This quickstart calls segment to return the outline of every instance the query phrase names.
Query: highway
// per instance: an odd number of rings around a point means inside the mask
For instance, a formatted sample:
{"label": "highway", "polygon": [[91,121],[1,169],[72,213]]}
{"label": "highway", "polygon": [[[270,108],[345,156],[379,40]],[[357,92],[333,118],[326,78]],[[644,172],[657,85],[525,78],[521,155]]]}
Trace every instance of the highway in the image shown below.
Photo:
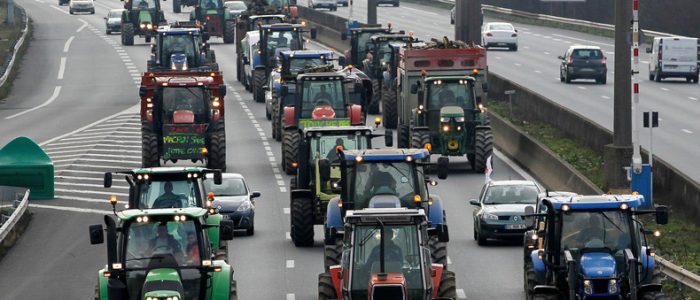
{"label": "highway", "polygon": [[[146,63],[148,48],[139,38],[136,46],[122,47],[118,35],[104,36],[104,17],[108,8],[119,8],[121,3],[114,0],[97,0],[97,15],[68,16],[66,8],[44,0],[18,0],[34,20],[35,36],[22,64],[12,95],[0,105],[1,128],[0,141],[4,143],[19,135],[26,135],[40,142],[53,159],[56,167],[56,199],[32,202],[33,220],[22,238],[0,263],[0,299],[83,299],[92,297],[98,269],[106,263],[105,245],[90,246],[87,236],[87,226],[102,222],[102,215],[111,213],[107,198],[113,194],[124,200],[126,196],[125,184],[116,180],[113,189],[101,188],[102,173],[109,170],[138,167],[140,163],[140,142],[137,83]],[[288,176],[280,172],[280,145],[271,138],[270,126],[264,115],[264,105],[252,102],[252,98],[235,79],[235,48],[214,38],[212,46],[229,87],[226,104],[228,170],[244,174],[251,188],[263,193],[256,206],[256,235],[249,237],[237,237],[230,243],[229,256],[236,271],[240,299],[317,299],[317,274],[322,271],[321,227],[317,228],[316,248],[296,248],[288,238],[289,222]],[[483,175],[470,173],[465,160],[452,160],[457,162],[448,178],[432,190],[444,200],[451,233],[449,268],[457,273],[458,295],[460,299],[522,299],[522,267],[520,245],[498,243],[480,248],[472,238],[472,208],[466,201],[477,196],[484,182]],[[494,161],[494,179],[520,179],[523,175],[498,157]],[[167,20],[187,19],[186,11],[172,15],[170,2],[163,2]]]}
{"label": "highway", "polygon": [[[611,130],[613,125],[614,43],[612,39],[578,32],[552,28],[514,23],[519,32],[519,50],[515,52],[491,49],[488,58],[489,70],[538,93],[570,109]],[[659,83],[648,80],[648,55],[643,50],[649,45],[643,45],[640,50],[640,111],[659,111],[660,126],[654,130],[653,152],[657,155],[695,180],[700,182],[700,130],[700,124],[696,119],[700,112],[700,87],[696,84],[685,83],[685,80],[669,79]],[[397,30],[413,31],[419,39],[442,38],[444,35],[454,39],[454,25],[450,25],[450,13],[447,9],[403,1],[398,8],[383,6],[378,7],[378,22],[385,24],[390,21]],[[577,44],[587,44],[601,47],[607,57],[608,75],[607,85],[599,85],[591,81],[574,81],[571,85],[559,82],[559,60],[557,56],[563,55],[568,47]],[[367,0],[355,0],[353,11],[354,19],[366,22]],[[649,132],[643,128],[640,132],[640,141],[645,148],[649,149]],[[340,7],[336,12],[328,12],[345,18],[349,17],[349,8]],[[484,22],[497,21],[485,17]],[[305,5],[303,0],[298,4]]]}

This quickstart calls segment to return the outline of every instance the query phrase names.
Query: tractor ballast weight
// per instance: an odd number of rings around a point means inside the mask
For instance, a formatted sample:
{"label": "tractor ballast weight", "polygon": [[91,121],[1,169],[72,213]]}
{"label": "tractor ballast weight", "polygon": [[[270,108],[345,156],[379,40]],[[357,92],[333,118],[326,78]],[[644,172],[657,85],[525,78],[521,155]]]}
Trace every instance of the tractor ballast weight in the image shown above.
{"label": "tractor ballast weight", "polygon": [[177,70],[186,71],[218,71],[218,66],[214,51],[204,41],[203,35],[198,25],[190,22],[177,22],[169,27],[158,28],[155,38],[155,43],[151,44],[151,54],[149,58],[147,67],[149,72],[158,71],[173,71]]}
{"label": "tractor ballast weight", "polygon": [[664,206],[658,206],[653,210],[640,210],[644,198],[640,195],[597,195],[593,196],[547,197],[541,200],[544,212],[533,213],[534,209],[525,212],[525,216],[537,222],[536,229],[525,233],[526,247],[529,254],[524,257],[525,290],[528,299],[563,299],[612,298],[629,300],[642,299],[667,299],[662,291],[662,285],[656,282],[655,271],[654,248],[647,244],[645,235],[650,233],[636,217],[640,214],[656,214],[656,223],[662,225],[668,223],[668,209]]}
{"label": "tractor ballast weight", "polygon": [[124,2],[124,9],[121,20],[121,41],[122,45],[134,45],[134,36],[139,36],[145,38],[146,43],[150,43],[152,37],[156,35],[156,30],[161,26],[168,25],[160,6],[160,1],[156,0],[138,0],[134,1],[130,0],[125,1]]}
{"label": "tractor ballast weight", "polygon": [[304,26],[300,24],[278,23],[279,24],[263,25],[259,26],[260,38],[258,44],[259,60],[256,64],[252,66],[252,76],[251,89],[253,93],[253,99],[257,102],[265,102],[265,95],[264,87],[268,86],[268,82],[270,73],[275,66],[279,51],[288,50],[300,50],[304,49],[304,41],[302,33],[304,32]]}
{"label": "tractor ballast weight", "polygon": [[235,31],[236,31],[235,20],[228,8],[224,6],[223,0],[198,0],[198,2],[195,6],[194,10],[190,13],[190,21],[195,21],[200,23],[207,37],[215,36],[218,37],[222,37],[225,44],[229,44],[234,43]]}
{"label": "tractor ballast weight", "polygon": [[226,170],[226,147],[224,115],[224,100],[226,89],[222,74],[218,72],[195,72],[172,71],[168,72],[145,72],[142,77],[139,93],[141,100],[142,150],[142,167],[153,167],[160,166],[161,162],[177,162],[178,160],[205,161],[208,168]]}

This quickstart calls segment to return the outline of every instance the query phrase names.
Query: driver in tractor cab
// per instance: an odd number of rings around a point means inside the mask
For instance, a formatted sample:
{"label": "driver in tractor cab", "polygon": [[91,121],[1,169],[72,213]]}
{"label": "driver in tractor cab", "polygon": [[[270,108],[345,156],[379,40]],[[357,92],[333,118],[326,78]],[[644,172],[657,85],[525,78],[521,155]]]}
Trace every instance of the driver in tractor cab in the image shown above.
{"label": "driver in tractor cab", "polygon": [[457,101],[455,95],[455,93],[451,90],[447,89],[443,89],[439,94],[440,103],[441,107],[457,105]]}
{"label": "driver in tractor cab", "polygon": [[199,262],[199,246],[197,242],[196,234],[193,232],[188,232],[187,237],[187,244],[186,248],[187,254],[187,259],[189,263],[195,263]]}
{"label": "driver in tractor cab", "polygon": [[326,157],[331,163],[336,162],[339,160],[338,147],[341,147],[341,150],[344,149],[344,142],[343,138],[337,138],[335,144],[335,146],[329,150],[326,156]]}
{"label": "driver in tractor cab", "polygon": [[[403,250],[394,242],[394,231],[391,229],[387,229],[383,231],[385,235],[384,237],[385,245],[384,253],[385,267],[387,268],[386,272],[401,272],[401,268],[404,260]],[[380,272],[380,258],[381,244],[377,244],[371,251],[366,262],[366,266],[371,267],[370,273],[376,273]]]}
{"label": "driver in tractor cab", "polygon": [[373,172],[373,174],[371,182],[369,191],[371,196],[378,195],[396,195],[396,182],[393,177],[389,172],[379,171]]}
{"label": "driver in tractor cab", "polygon": [[182,202],[181,197],[173,192],[173,183],[169,181],[165,183],[163,188],[165,192],[161,195],[154,201],[153,208],[182,208]]}
{"label": "driver in tractor cab", "polygon": [[580,231],[573,237],[576,241],[572,245],[578,245],[582,248],[601,248],[605,247],[605,242],[604,244],[603,238],[605,235],[605,231],[603,227],[603,221],[600,216],[596,215],[592,215],[587,221],[582,224]]}
{"label": "driver in tractor cab", "polygon": [[151,255],[158,252],[165,252],[164,249],[171,254],[176,257],[182,257],[182,250],[180,244],[168,231],[166,223],[162,223],[158,225],[157,232],[157,236],[153,239],[150,240],[150,250]]}
{"label": "driver in tractor cab", "polygon": [[148,8],[149,6],[148,2],[146,0],[142,0],[138,3],[138,7],[141,8]]}
{"label": "driver in tractor cab", "polygon": [[318,103],[319,102],[327,102],[330,104],[332,100],[332,98],[330,94],[326,91],[326,87],[325,85],[321,85],[320,87],[320,91],[315,94],[314,98],[314,102]]}
{"label": "driver in tractor cab", "polygon": [[217,8],[217,6],[214,0],[209,0],[205,2],[203,6],[204,7],[207,9],[213,9]]}

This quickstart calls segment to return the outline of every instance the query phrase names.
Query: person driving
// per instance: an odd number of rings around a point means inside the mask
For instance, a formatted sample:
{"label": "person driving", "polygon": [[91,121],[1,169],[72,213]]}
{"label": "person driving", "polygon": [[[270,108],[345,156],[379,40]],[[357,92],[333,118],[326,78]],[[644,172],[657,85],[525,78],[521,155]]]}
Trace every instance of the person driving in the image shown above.
{"label": "person driving", "polygon": [[455,105],[457,104],[456,99],[454,92],[448,89],[445,89],[439,93],[439,97],[440,101],[442,107],[450,105]]}
{"label": "person driving", "polygon": [[148,2],[145,0],[141,0],[138,5],[139,8],[148,8],[149,6]]}
{"label": "person driving", "polygon": [[187,245],[186,249],[187,253],[188,261],[192,263],[193,262],[198,262],[200,258],[199,251],[199,247],[197,241],[196,236],[194,232],[189,232],[187,235]]}
{"label": "person driving", "polygon": [[334,162],[338,160],[339,156],[336,149],[339,146],[344,148],[344,142],[343,138],[337,138],[334,147],[330,149],[329,150],[326,156],[326,157],[330,162]]}
{"label": "person driving", "polygon": [[182,202],[181,197],[173,192],[173,185],[171,181],[166,181],[163,188],[165,192],[161,195],[154,201],[153,208],[178,208],[182,207]]}
{"label": "person driving", "polygon": [[166,252],[166,251],[175,256],[182,255],[182,250],[179,243],[168,231],[168,229],[165,223],[158,224],[157,232],[157,236],[150,241],[151,254],[158,252]]}
{"label": "person driving", "polygon": [[330,94],[326,91],[326,87],[325,85],[321,85],[320,87],[320,91],[319,92],[315,94],[314,101],[314,102],[325,101],[330,103],[332,98]]}
{"label": "person driving", "polygon": [[603,239],[605,235],[605,231],[602,224],[603,221],[599,215],[592,215],[582,226],[582,227],[578,234],[574,237],[576,240],[576,245],[580,245],[582,249],[583,248],[601,248],[605,246]]}
{"label": "person driving", "polygon": [[[385,229],[384,232],[385,236],[384,237],[385,246],[384,244],[384,258],[385,262],[397,262],[402,264],[404,260],[403,250],[394,242],[394,231],[391,229]],[[366,266],[371,266],[376,263],[379,265],[380,259],[381,244],[376,244],[378,245],[374,246],[366,262]],[[390,270],[395,272],[400,270]]]}
{"label": "person driving", "polygon": [[370,184],[371,185],[370,194],[372,196],[380,194],[396,194],[396,182],[391,174],[387,172],[379,171],[374,174]]}

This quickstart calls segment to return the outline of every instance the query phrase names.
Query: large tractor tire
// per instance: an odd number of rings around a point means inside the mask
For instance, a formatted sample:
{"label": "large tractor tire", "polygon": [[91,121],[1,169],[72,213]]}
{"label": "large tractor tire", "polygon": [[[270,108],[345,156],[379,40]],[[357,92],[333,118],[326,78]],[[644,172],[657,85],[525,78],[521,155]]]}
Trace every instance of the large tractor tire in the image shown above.
{"label": "large tractor tire", "polygon": [[290,236],[296,247],[309,247],[313,246],[314,240],[314,218],[313,214],[315,209],[312,200],[307,198],[293,198],[291,201],[291,210],[290,214],[291,224]]}
{"label": "large tractor tire", "polygon": [[381,94],[380,85],[378,80],[376,79],[372,79],[372,92],[373,96],[369,103],[368,112],[370,114],[379,114],[380,112],[379,105],[380,107]]}
{"label": "large tractor tire", "polygon": [[148,129],[142,127],[142,166],[145,168],[156,167],[160,167],[160,156],[158,144],[158,139],[155,133]]}
{"label": "large tractor tire", "polygon": [[132,23],[124,23],[123,25],[122,23],[121,33],[121,37],[122,45],[129,46],[134,45],[134,28]]}
{"label": "large tractor tire", "polygon": [[210,143],[208,151],[207,168],[214,169],[219,169],[223,172],[227,171],[226,170],[226,145],[225,130],[215,132],[210,135]]}
{"label": "large tractor tire", "polygon": [[485,170],[487,158],[492,155],[493,149],[493,137],[492,133],[490,129],[484,130],[476,130],[475,139],[475,152],[473,161],[470,161],[473,171],[477,173],[483,173]]}
{"label": "large tractor tire", "polygon": [[295,173],[295,169],[292,164],[297,158],[298,151],[298,147],[300,142],[300,135],[298,130],[293,129],[291,130],[285,130],[283,135],[282,148],[282,166],[286,174],[291,175]]}
{"label": "large tractor tire", "polygon": [[342,256],[342,240],[336,238],[336,243],[333,245],[324,245],[324,268],[327,272],[330,266],[336,265],[340,265]]}
{"label": "large tractor tire", "polygon": [[[241,60],[239,59],[241,58],[237,58],[236,61],[236,77],[238,82],[243,83],[243,74],[242,76],[243,70],[243,65]],[[246,88],[247,90],[247,87]]]}
{"label": "large tractor tire", "polygon": [[332,280],[330,273],[320,273],[318,280],[318,293],[319,291],[318,300],[326,300],[337,299],[337,295]]}
{"label": "large tractor tire", "polygon": [[533,300],[560,300],[561,298],[559,295],[555,294],[533,294],[532,299]]}
{"label": "large tractor tire", "polygon": [[536,276],[534,268],[532,264],[533,263],[527,263],[526,261],[525,265],[524,278],[524,288],[526,296],[526,300],[532,300],[533,298],[533,290],[536,284]]}
{"label": "large tractor tire", "polygon": [[401,125],[399,127],[398,125],[397,136],[397,142],[398,148],[409,148],[411,143],[410,134],[409,128],[407,126]]}
{"label": "large tractor tire", "polygon": [[[431,143],[430,136],[429,132],[425,131],[414,131],[411,136],[411,148],[424,148],[425,144]],[[424,169],[426,173],[435,173],[435,166],[426,165]],[[429,156],[422,161],[425,163],[430,163],[431,157]]]}
{"label": "large tractor tire", "polygon": [[382,89],[382,115],[384,127],[388,129],[397,129],[398,118],[397,95],[396,90],[392,88]]}
{"label": "large tractor tire", "polygon": [[232,21],[225,21],[224,25],[224,29],[223,40],[225,44],[230,44],[234,43],[235,39],[234,40],[235,32],[235,23]]}
{"label": "large tractor tire", "polygon": [[253,70],[253,79],[252,88],[254,101],[260,103],[265,101],[265,93],[263,89],[266,82],[265,74],[265,70]]}
{"label": "large tractor tire", "polygon": [[281,141],[281,119],[280,115],[278,99],[273,97],[273,99],[271,105],[271,121],[272,137],[277,141]]}
{"label": "large tractor tire", "polygon": [[440,298],[444,298],[457,299],[456,286],[456,280],[455,275],[453,272],[445,270],[442,274],[442,276],[440,280],[440,284],[438,288],[437,296]]}
{"label": "large tractor tire", "polygon": [[173,12],[176,13],[181,13],[181,1],[179,0],[173,0],[172,5],[173,3]]}
{"label": "large tractor tire", "polygon": [[238,300],[237,291],[237,284],[236,280],[231,279],[230,292],[229,300]]}
{"label": "large tractor tire", "polygon": [[436,263],[444,265],[444,269],[448,269],[447,254],[447,243],[439,241],[437,236],[434,235],[429,237],[429,246],[431,255],[431,259],[432,263]]}

